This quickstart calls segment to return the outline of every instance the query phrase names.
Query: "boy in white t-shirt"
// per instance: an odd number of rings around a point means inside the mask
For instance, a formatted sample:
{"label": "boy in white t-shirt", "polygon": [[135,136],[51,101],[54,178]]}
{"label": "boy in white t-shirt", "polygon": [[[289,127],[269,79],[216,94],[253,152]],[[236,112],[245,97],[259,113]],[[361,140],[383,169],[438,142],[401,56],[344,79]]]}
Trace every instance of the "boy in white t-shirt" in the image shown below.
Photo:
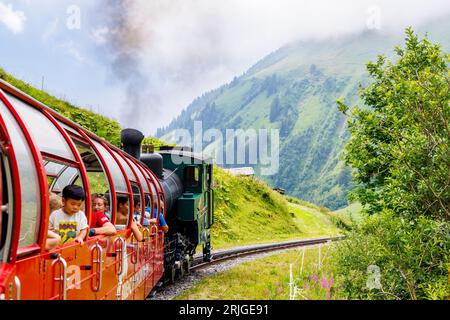
{"label": "boy in white t-shirt", "polygon": [[61,244],[65,244],[74,241],[78,242],[80,246],[83,245],[89,227],[87,219],[83,211],[81,211],[85,197],[84,189],[82,187],[75,185],[69,185],[64,188],[62,194],[62,200],[63,206],[62,208],[51,213],[50,218],[49,229],[57,232],[61,238]]}

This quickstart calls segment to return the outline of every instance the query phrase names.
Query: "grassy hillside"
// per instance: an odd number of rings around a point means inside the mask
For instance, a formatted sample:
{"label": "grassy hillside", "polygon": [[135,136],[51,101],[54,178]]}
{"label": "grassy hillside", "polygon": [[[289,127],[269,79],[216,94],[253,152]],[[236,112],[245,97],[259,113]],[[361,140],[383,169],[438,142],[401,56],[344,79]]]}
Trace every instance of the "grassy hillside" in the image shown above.
{"label": "grassy hillside", "polygon": [[265,183],[257,179],[246,177],[235,177],[219,168],[215,168],[215,184],[216,200],[215,221],[212,230],[213,245],[214,249],[253,243],[273,242],[292,239],[309,238],[331,235],[336,235],[340,232],[331,213],[326,210],[322,212],[312,205],[306,206],[304,202],[297,201],[303,204],[288,202],[286,198],[273,190]]}
{"label": "grassy hillside", "polygon": [[[202,120],[204,130],[215,128],[221,130],[224,135],[226,129],[275,128],[280,130],[280,169],[276,175],[263,178],[272,185],[284,188],[289,194],[335,210],[347,206],[347,193],[351,187],[351,171],[345,167],[340,158],[343,147],[349,137],[344,116],[338,112],[336,102],[342,96],[350,105],[359,102],[357,94],[360,84],[367,81],[365,64],[380,54],[392,55],[394,44],[402,43],[403,33],[399,32],[395,35],[372,32],[367,32],[362,34],[323,41],[293,43],[274,52],[257,63],[244,74],[231,82],[194,100],[168,127],[158,130],[157,136],[169,138],[172,131],[178,128],[189,129],[193,134],[193,120]],[[442,19],[422,28],[420,32],[428,31],[432,40],[439,41],[446,47],[450,47],[450,39],[447,34],[450,27],[450,19]],[[261,168],[256,167],[256,173]]]}
{"label": "grassy hillside", "polygon": [[344,217],[356,222],[360,222],[363,218],[363,216],[362,212],[363,208],[361,204],[357,202],[353,202],[355,203],[352,203],[346,207],[339,210],[334,211],[333,213]]}

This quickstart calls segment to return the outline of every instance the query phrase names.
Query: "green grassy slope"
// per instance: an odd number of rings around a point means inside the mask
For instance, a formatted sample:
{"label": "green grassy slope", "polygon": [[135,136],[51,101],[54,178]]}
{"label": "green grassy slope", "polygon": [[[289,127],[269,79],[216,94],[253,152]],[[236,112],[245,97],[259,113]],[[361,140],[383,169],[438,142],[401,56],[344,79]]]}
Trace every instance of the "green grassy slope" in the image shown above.
{"label": "green grassy slope", "polygon": [[246,177],[236,177],[216,167],[214,176],[216,197],[215,223],[212,229],[213,249],[256,243],[274,242],[293,239],[309,238],[340,234],[331,214],[326,210],[322,212],[312,205],[298,202],[302,204],[288,202],[285,197],[274,191],[265,183],[257,179]]}
{"label": "green grassy slope", "polygon": [[[295,43],[279,49],[258,62],[243,75],[235,78],[232,82],[208,93],[192,102],[168,127],[158,130],[157,136],[165,137],[176,128],[193,129],[193,120],[201,120],[205,131],[209,128],[217,128],[223,132],[227,129],[276,128],[280,130],[280,169],[276,175],[263,178],[272,185],[284,188],[289,194],[335,210],[347,206],[347,195],[351,185],[350,169],[345,168],[340,158],[345,143],[349,138],[345,118],[337,110],[336,100],[342,96],[351,105],[359,102],[357,94],[360,84],[367,81],[365,64],[380,54],[391,55],[393,46],[402,43],[403,33],[394,35],[372,32],[323,41]],[[423,27],[420,32],[428,31],[432,40],[441,42],[444,47],[450,47],[448,32],[450,28],[450,19],[443,19]],[[256,167],[257,175],[260,168]]]}
{"label": "green grassy slope", "polygon": [[347,218],[356,222],[360,222],[363,218],[363,214],[362,213],[363,207],[360,203],[356,202],[352,203],[346,207],[339,210],[334,211],[333,213]]}

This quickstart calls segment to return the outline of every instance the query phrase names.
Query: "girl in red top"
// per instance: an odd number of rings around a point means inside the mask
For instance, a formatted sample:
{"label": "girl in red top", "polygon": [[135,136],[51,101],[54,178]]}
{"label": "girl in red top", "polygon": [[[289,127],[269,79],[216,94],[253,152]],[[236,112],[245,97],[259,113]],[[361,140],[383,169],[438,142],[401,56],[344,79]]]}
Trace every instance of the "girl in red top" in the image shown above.
{"label": "girl in red top", "polygon": [[108,205],[108,200],[103,195],[99,194],[94,194],[91,196],[92,202],[92,214],[90,226],[89,236],[104,235],[109,236],[113,236],[117,234],[116,228],[114,226],[108,219],[105,215]]}

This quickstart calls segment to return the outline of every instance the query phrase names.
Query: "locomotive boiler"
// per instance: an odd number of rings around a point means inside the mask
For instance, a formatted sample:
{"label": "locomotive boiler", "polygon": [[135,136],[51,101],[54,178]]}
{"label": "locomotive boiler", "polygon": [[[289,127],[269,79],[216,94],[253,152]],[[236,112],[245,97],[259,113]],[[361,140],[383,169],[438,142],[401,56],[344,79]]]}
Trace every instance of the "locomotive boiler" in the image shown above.
{"label": "locomotive boiler", "polygon": [[209,261],[211,257],[211,238],[210,229],[214,221],[214,191],[212,187],[213,167],[211,160],[193,152],[187,147],[162,146],[158,152],[154,152],[152,146],[149,153],[141,154],[141,144],[144,137],[142,133],[134,129],[124,129],[121,135],[123,150],[143,163],[158,177],[164,191],[166,207],[166,220],[169,226],[169,231],[165,237],[165,271],[166,279],[172,282],[178,277],[189,271],[193,260],[193,256],[198,246],[203,246],[203,261]]}

